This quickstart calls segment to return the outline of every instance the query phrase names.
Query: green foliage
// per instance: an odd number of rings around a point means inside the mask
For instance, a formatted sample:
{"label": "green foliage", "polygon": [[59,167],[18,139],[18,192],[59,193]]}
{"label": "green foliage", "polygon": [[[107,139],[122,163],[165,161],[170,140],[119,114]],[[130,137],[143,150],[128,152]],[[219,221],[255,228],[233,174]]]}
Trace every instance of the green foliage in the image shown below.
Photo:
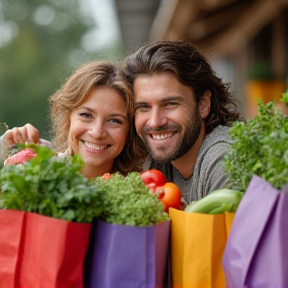
{"label": "green foliage", "polygon": [[144,183],[138,172],[133,172],[124,177],[117,173],[112,175],[111,179],[103,179],[100,177],[96,177],[93,181],[97,193],[100,192],[102,199],[102,204],[103,210],[100,216],[101,219],[107,222],[123,225],[143,226],[154,225],[169,219],[168,214],[163,211],[163,204],[158,199],[157,195],[149,192],[149,188]]}
{"label": "green foliage", "polygon": [[83,223],[85,222],[90,223],[92,219],[100,214],[101,210],[99,194],[91,185],[88,179],[81,174],[81,170],[83,166],[83,162],[80,156],[61,158],[54,156],[53,152],[48,148],[34,145],[28,145],[28,147],[33,147],[38,155],[24,164],[4,166],[0,171],[1,197],[1,208],[10,209],[32,212],[69,221],[73,221]]}
{"label": "green foliage", "polygon": [[265,61],[262,61],[258,60],[258,61],[249,66],[247,73],[247,78],[250,80],[269,80],[275,80],[276,78],[275,74],[272,69],[271,64]]}
{"label": "green foliage", "polygon": [[[225,169],[232,174],[228,186],[233,189],[237,189],[243,192],[245,191],[253,175],[257,175],[269,182],[276,188],[281,189],[288,181],[288,119],[284,114],[275,108],[273,101],[264,105],[259,99],[258,106],[259,114],[247,123],[240,122],[236,122],[230,130],[231,137],[234,142],[230,153],[226,156],[225,163]],[[288,95],[284,93],[282,101],[286,102]]]}
{"label": "green foliage", "polygon": [[[6,122],[10,127],[21,126],[27,123],[32,123],[39,130],[41,137],[49,140],[50,136],[49,132],[48,107],[48,99],[71,74],[76,67],[89,60],[100,59],[96,53],[90,54],[83,49],[81,42],[84,34],[97,24],[91,15],[83,14],[78,0],[42,0],[20,1],[0,0],[0,29],[6,24],[12,23],[11,27],[19,34],[4,46],[0,46],[0,77],[1,81],[0,90],[0,122]],[[36,14],[43,8],[48,9],[53,17],[52,22],[44,26],[35,21]],[[101,57],[108,56],[103,53]]]}

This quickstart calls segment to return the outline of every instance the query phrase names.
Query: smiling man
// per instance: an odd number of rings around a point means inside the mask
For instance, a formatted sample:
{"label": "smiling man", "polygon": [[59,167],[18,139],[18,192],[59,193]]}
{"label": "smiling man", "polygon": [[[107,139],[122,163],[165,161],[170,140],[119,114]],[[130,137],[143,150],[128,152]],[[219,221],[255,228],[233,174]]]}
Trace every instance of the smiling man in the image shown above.
{"label": "smiling man", "polygon": [[229,127],[235,120],[240,120],[240,116],[236,109],[236,105],[232,96],[228,91],[229,85],[224,83],[218,78],[205,58],[194,46],[187,42],[163,41],[157,41],[145,45],[125,59],[124,68],[127,79],[133,87],[134,95],[135,123],[137,132],[145,143],[149,151],[150,156],[144,168],[148,169],[155,168],[161,170],[169,181],[172,181],[180,187],[183,199],[187,203],[200,199],[214,190],[221,188],[226,184],[229,175],[224,172],[224,165],[223,158],[231,146],[231,140],[229,134]]}

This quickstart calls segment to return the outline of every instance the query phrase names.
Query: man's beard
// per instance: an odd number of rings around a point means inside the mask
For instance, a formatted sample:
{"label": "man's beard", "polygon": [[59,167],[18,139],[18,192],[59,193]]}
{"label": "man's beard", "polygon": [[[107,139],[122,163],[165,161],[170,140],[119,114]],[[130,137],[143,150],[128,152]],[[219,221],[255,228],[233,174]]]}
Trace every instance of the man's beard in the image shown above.
{"label": "man's beard", "polygon": [[[185,154],[193,147],[197,140],[199,136],[201,129],[202,123],[202,119],[197,108],[196,110],[193,119],[189,122],[187,124],[184,128],[185,130],[183,136],[181,136],[173,146],[175,149],[170,152],[165,152],[166,147],[156,149],[162,151],[162,153],[153,152],[153,148],[145,138],[145,142],[151,157],[154,161],[162,163],[166,162],[170,162],[177,159],[181,157]],[[167,130],[162,128],[162,129],[157,130],[158,132],[162,130],[167,132]],[[176,130],[181,131],[181,128]]]}

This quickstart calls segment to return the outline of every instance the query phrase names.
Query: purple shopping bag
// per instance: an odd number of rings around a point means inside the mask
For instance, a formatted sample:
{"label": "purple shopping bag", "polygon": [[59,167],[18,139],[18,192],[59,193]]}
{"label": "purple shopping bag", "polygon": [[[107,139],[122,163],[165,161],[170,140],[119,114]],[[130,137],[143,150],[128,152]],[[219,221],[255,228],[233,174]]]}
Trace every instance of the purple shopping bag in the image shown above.
{"label": "purple shopping bag", "polygon": [[[170,228],[170,221],[166,221],[160,224],[154,226],[142,227],[137,227],[125,225],[118,225],[104,222],[97,219],[94,229],[90,244],[90,248],[87,252],[92,254],[86,256],[89,262],[85,264],[86,273],[85,288],[135,288],[139,287],[152,288],[164,288],[165,274],[167,266],[167,262]],[[87,270],[89,275],[87,277]]]}
{"label": "purple shopping bag", "polygon": [[229,237],[225,248],[223,260],[223,266],[225,274],[226,282],[228,288],[238,288],[242,287],[253,288],[284,288],[288,287],[288,205],[288,191],[287,187],[281,191],[274,188],[267,182],[258,176],[253,177],[237,210]]}

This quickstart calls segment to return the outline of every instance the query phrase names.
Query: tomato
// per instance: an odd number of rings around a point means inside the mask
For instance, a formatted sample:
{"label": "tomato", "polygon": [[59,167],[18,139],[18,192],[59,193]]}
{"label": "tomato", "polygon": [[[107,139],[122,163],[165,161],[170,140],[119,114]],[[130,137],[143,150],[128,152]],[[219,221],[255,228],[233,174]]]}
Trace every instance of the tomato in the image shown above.
{"label": "tomato", "polygon": [[172,182],[168,182],[163,185],[164,186],[158,187],[156,188],[156,192],[158,195],[159,200],[163,203],[165,212],[168,212],[169,208],[169,207],[177,209],[180,209],[181,207],[181,191],[177,185],[176,185]]}
{"label": "tomato", "polygon": [[162,172],[156,169],[153,169],[149,170],[140,172],[140,176],[146,185],[147,186],[151,189],[153,190],[158,186],[162,186],[166,183],[166,179]]}
{"label": "tomato", "polygon": [[110,173],[106,173],[102,175],[102,179],[106,180],[110,179],[112,175]]}

